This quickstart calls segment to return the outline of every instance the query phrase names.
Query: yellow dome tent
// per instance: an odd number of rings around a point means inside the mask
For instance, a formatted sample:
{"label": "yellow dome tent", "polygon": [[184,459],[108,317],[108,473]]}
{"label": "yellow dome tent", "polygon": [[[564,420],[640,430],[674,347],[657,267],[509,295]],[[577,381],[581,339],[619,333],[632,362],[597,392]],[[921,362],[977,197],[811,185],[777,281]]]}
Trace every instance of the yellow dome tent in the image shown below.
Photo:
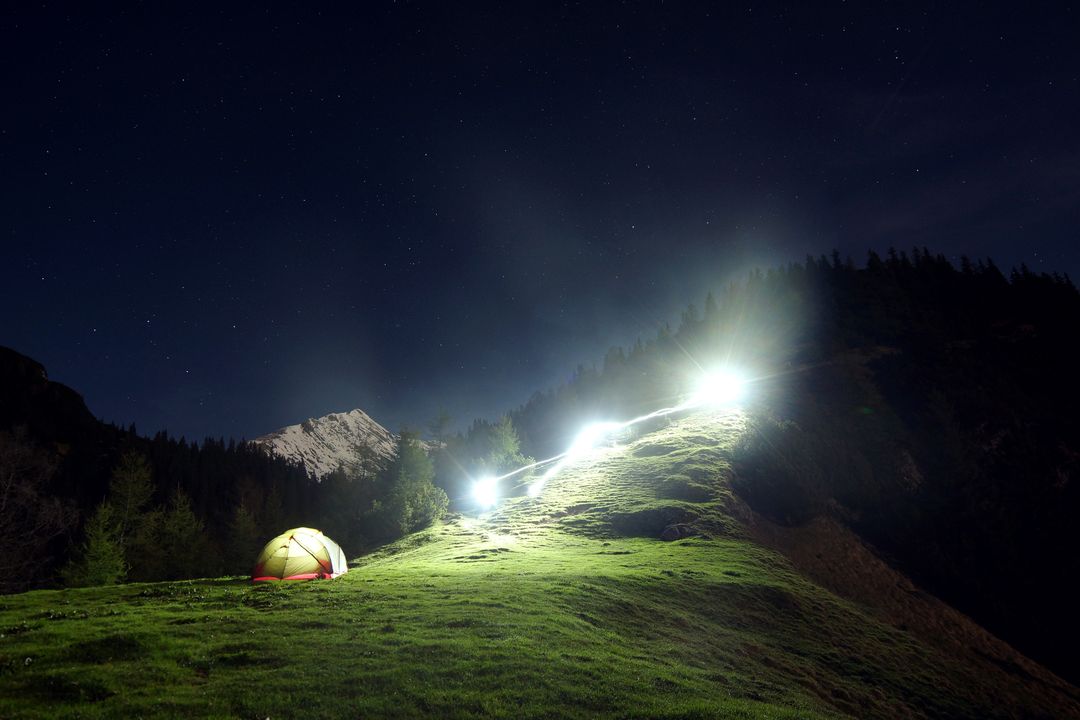
{"label": "yellow dome tent", "polygon": [[324,579],[333,578],[347,572],[347,564],[343,551],[335,542],[316,529],[300,527],[288,530],[266,544],[259,556],[252,577],[253,581]]}

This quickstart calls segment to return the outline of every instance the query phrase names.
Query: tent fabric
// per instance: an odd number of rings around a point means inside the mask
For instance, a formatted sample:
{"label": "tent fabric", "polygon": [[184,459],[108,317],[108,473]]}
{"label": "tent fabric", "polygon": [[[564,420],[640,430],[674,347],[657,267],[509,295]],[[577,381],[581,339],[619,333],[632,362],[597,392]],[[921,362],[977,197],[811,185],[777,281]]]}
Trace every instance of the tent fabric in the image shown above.
{"label": "tent fabric", "polygon": [[252,576],[253,581],[325,579],[334,578],[347,572],[347,563],[343,552],[337,544],[317,529],[300,527],[288,530],[267,543],[258,557]]}

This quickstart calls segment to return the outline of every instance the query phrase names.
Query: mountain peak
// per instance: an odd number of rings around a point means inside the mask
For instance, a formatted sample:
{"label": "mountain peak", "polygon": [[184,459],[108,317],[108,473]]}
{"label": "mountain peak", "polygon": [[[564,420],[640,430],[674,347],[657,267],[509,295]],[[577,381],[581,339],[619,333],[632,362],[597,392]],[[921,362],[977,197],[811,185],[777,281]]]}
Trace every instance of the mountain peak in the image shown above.
{"label": "mountain peak", "polygon": [[284,427],[255,439],[253,443],[262,447],[272,454],[303,463],[311,476],[320,479],[343,466],[346,470],[358,470],[366,459],[385,460],[393,457],[396,451],[397,436],[385,428],[359,408],[344,412],[337,412],[316,418],[309,418],[301,423]]}

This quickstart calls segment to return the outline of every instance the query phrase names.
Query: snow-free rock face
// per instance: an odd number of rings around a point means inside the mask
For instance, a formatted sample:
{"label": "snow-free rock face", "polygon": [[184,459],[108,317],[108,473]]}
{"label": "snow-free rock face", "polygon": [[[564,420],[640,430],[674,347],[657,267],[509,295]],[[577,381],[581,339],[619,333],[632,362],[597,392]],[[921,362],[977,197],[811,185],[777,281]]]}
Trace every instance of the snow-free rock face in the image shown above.
{"label": "snow-free rock face", "polygon": [[318,418],[309,419],[300,424],[288,426],[255,439],[254,443],[281,457],[302,462],[313,477],[320,479],[342,466],[348,471],[356,471],[371,460],[382,462],[395,456],[397,437],[362,411],[358,409],[342,413],[334,413]]}

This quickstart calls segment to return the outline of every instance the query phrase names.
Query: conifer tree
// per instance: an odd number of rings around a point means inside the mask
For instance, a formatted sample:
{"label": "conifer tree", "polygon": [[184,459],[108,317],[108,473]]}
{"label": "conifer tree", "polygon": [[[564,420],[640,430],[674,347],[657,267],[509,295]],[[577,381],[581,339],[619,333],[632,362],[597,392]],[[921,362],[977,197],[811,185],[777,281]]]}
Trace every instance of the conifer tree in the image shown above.
{"label": "conifer tree", "polygon": [[505,472],[530,463],[530,459],[524,457],[520,451],[520,440],[509,415],[503,417],[494,425],[490,426],[489,434],[490,450],[484,460],[484,464],[490,472]]}
{"label": "conifer tree", "polygon": [[118,532],[118,541],[123,548],[127,538],[132,533],[139,522],[141,514],[152,498],[154,491],[151,467],[143,454],[128,450],[121,458],[113,473],[109,488],[109,498]]}
{"label": "conifer tree", "polygon": [[161,545],[164,556],[165,579],[183,579],[213,574],[216,568],[206,566],[210,555],[202,521],[197,517],[192,509],[190,499],[184,491],[178,488],[172,498],[169,508],[164,515],[161,528]]}
{"label": "conifer tree", "polygon": [[243,504],[238,504],[230,522],[228,533],[228,546],[225,555],[228,564],[226,571],[232,573],[240,574],[249,572],[254,564],[262,545],[262,537],[252,515]]}
{"label": "conifer tree", "polygon": [[124,544],[125,556],[128,561],[130,579],[134,581],[158,581],[166,578],[166,561],[162,535],[165,512],[159,506],[143,513]]}
{"label": "conifer tree", "polygon": [[387,537],[397,537],[423,528],[442,517],[448,506],[448,499],[445,492],[433,484],[434,466],[415,434],[404,430],[399,433],[397,455],[387,471],[385,502],[380,506],[378,523],[382,534]]}
{"label": "conifer tree", "polygon": [[710,290],[707,294],[704,305],[704,314],[703,318],[706,323],[710,325],[715,323],[719,310],[713,293]]}
{"label": "conifer tree", "polygon": [[86,524],[85,539],[77,554],[61,572],[65,584],[76,587],[82,587],[115,584],[122,581],[128,573],[122,546],[119,539],[119,527],[114,510],[108,502],[102,502]]}
{"label": "conifer tree", "polygon": [[452,419],[448,412],[444,409],[440,409],[437,415],[429,422],[428,429],[432,439],[441,444],[446,442],[449,437],[449,433]]}
{"label": "conifer tree", "polygon": [[275,483],[271,487],[264,499],[262,512],[259,524],[267,537],[273,537],[287,529],[284,525],[285,520],[284,505],[279,486]]}

